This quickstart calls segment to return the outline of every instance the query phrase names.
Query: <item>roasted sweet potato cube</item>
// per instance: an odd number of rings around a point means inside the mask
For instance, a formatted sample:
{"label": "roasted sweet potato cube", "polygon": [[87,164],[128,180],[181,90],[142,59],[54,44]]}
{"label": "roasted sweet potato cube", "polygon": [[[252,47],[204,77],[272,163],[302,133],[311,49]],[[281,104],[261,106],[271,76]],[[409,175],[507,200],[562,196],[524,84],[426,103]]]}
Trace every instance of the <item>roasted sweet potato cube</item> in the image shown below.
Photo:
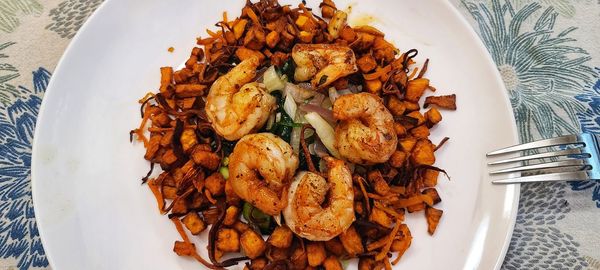
{"label": "roasted sweet potato cube", "polygon": [[240,198],[234,191],[231,185],[231,181],[225,181],[225,187],[226,201],[228,205],[238,205],[241,199]]}
{"label": "roasted sweet potato cube", "polygon": [[428,123],[433,126],[434,125],[438,123],[442,120],[442,116],[438,109],[434,107],[430,108],[425,114],[425,117]]}
{"label": "roasted sweet potato cube", "polygon": [[220,156],[215,153],[211,151],[207,151],[205,147],[198,147],[201,145],[196,145],[198,146],[194,147],[191,153],[191,157],[194,162],[199,165],[200,165],[209,170],[216,170],[220,164]]}
{"label": "roasted sweet potato cube", "polygon": [[236,206],[232,206],[234,205],[230,206],[226,209],[226,212],[225,217],[223,223],[223,224],[229,226],[234,224],[238,219],[240,213],[240,209]]}
{"label": "roasted sweet potato cube", "polygon": [[413,111],[409,113],[405,116],[408,116],[412,118],[417,119],[418,121],[416,125],[418,126],[424,124],[426,120],[424,116],[418,111]]}
{"label": "roasted sweet potato cube", "polygon": [[411,162],[416,165],[434,165],[435,161],[434,151],[435,147],[429,140],[425,139],[419,139],[412,150],[410,157]]}
{"label": "roasted sweet potato cube", "polygon": [[[167,172],[163,172],[162,174],[161,172],[161,177],[164,177],[163,180],[162,179],[163,186],[168,186],[175,187],[176,185],[174,178]],[[163,175],[164,173],[164,176]]]}
{"label": "roasted sweet potato cube", "polygon": [[412,102],[418,102],[422,95],[429,85],[429,80],[424,78],[420,78],[409,81],[406,90],[405,99]]}
{"label": "roasted sweet potato cube", "polygon": [[308,262],[309,265],[315,267],[321,265],[326,258],[326,251],[323,242],[308,242],[306,245],[307,254]]}
{"label": "roasted sweet potato cube", "polygon": [[172,119],[169,117],[167,113],[162,112],[151,116],[152,123],[157,126],[163,127],[167,127],[169,126]]}
{"label": "roasted sweet potato cube", "polygon": [[194,130],[190,128],[186,128],[182,133],[180,140],[184,152],[189,152],[198,142],[196,135]]}
{"label": "roasted sweet potato cube", "polygon": [[205,179],[205,188],[214,196],[218,196],[222,195],[225,191],[225,182],[226,182],[223,176],[220,172],[215,172]]}
{"label": "roasted sweet potato cube", "polygon": [[251,228],[250,227],[248,224],[247,224],[239,220],[238,220],[231,226],[240,233],[242,233]]}
{"label": "roasted sweet potato cube", "polygon": [[258,258],[256,258],[251,260],[250,266],[249,269],[252,270],[260,270],[264,269],[267,265],[268,264],[268,260],[266,258],[262,257]]}
{"label": "roasted sweet potato cube", "polygon": [[213,224],[218,220],[219,214],[218,209],[214,208],[209,208],[211,209],[204,210],[202,211],[202,215],[204,219],[204,221],[208,224]]}
{"label": "roasted sweet potato cube", "polygon": [[337,11],[335,4],[332,0],[323,0],[321,4],[319,6],[321,7],[322,15],[325,18],[332,18],[335,13],[336,9]]}
{"label": "roasted sweet potato cube", "polygon": [[197,56],[192,54],[185,63],[185,66],[188,68],[192,69],[195,63],[196,64],[198,61]]}
{"label": "roasted sweet potato cube", "polygon": [[291,245],[293,238],[293,234],[291,230],[286,226],[279,226],[274,229],[274,230],[268,239],[268,243],[278,248],[287,248]]}
{"label": "roasted sweet potato cube", "polygon": [[371,211],[369,218],[370,221],[377,223],[385,227],[390,227],[393,221],[392,220],[385,212],[380,209],[376,207],[374,207]]}
{"label": "roasted sweet potato cube", "polygon": [[438,225],[440,220],[443,213],[443,211],[438,209],[433,208],[428,206],[425,210],[425,213],[428,225],[428,234],[433,235]]}
{"label": "roasted sweet potato cube", "polygon": [[442,201],[440,196],[435,188],[426,188],[428,189],[424,189],[421,193],[431,198],[434,204],[440,203]]}
{"label": "roasted sweet potato cube", "polygon": [[161,67],[160,70],[161,76],[160,87],[159,89],[161,93],[166,94],[167,94],[168,86],[172,83],[173,79],[173,71],[172,67]]}
{"label": "roasted sweet potato cube", "polygon": [[169,146],[171,144],[173,133],[173,131],[167,131],[162,137],[160,143],[161,146],[164,147]]}
{"label": "roasted sweet potato cube", "polygon": [[220,228],[217,235],[216,247],[220,250],[226,252],[238,252],[240,249],[240,242],[241,242],[239,234],[236,230],[228,228]]}
{"label": "roasted sweet potato cube", "polygon": [[406,210],[410,213],[417,212],[421,211],[425,209],[426,205],[425,203],[420,203],[412,205],[406,207]]}
{"label": "roasted sweet potato cube", "polygon": [[192,243],[185,242],[181,241],[175,241],[173,251],[179,256],[192,256],[195,252],[196,249],[194,244]]}
{"label": "roasted sweet potato cube", "polygon": [[195,192],[187,198],[187,205],[188,209],[197,209],[201,208],[204,203],[208,201],[207,200],[203,194],[196,192]]}
{"label": "roasted sweet potato cube", "polygon": [[271,259],[274,261],[283,260],[287,260],[289,257],[287,248],[279,248],[272,246],[271,246],[268,254],[269,254]]}
{"label": "roasted sweet potato cube", "polygon": [[159,134],[152,134],[150,138],[149,142],[146,148],[146,153],[144,157],[147,160],[153,160],[155,157],[160,147],[160,142],[162,138],[163,137]]}
{"label": "roasted sweet potato cube", "polygon": [[248,22],[248,20],[244,19],[240,19],[236,21],[233,27],[233,29],[234,35],[236,39],[240,39],[245,31],[245,28]]}
{"label": "roasted sweet potato cube", "polygon": [[339,256],[343,255],[345,251],[343,246],[340,240],[337,237],[325,242],[324,243],[326,250],[333,254],[337,256]]}
{"label": "roasted sweet potato cube", "polygon": [[369,33],[364,32],[360,32],[356,31],[355,29],[355,32],[357,32],[357,36],[360,41],[358,47],[359,50],[365,50],[372,47],[373,44],[375,39],[375,36]]}
{"label": "roasted sweet potato cube", "polygon": [[411,129],[410,132],[412,136],[418,139],[425,139],[429,137],[430,133],[429,128],[428,129],[426,125],[421,125]]}
{"label": "roasted sweet potato cube", "polygon": [[403,115],[406,109],[404,102],[394,95],[390,95],[390,97],[388,100],[387,108],[389,109],[390,113],[394,116],[399,116]]}
{"label": "roasted sweet potato cube", "polygon": [[173,200],[174,199],[177,197],[177,188],[169,186],[164,185],[162,188],[162,193],[164,198],[167,199]]}
{"label": "roasted sweet potato cube", "polygon": [[296,269],[304,269],[307,265],[307,257],[306,250],[302,247],[300,245],[296,245],[296,246],[293,250],[290,256],[290,260],[295,267],[296,265]]}
{"label": "roasted sweet potato cube", "polygon": [[339,37],[344,40],[348,42],[352,42],[353,41],[357,38],[357,34],[356,33],[350,26],[347,25],[342,28],[342,29],[339,33]]}
{"label": "roasted sweet potato cube", "polygon": [[357,232],[354,226],[352,226],[345,232],[341,234],[340,234],[339,238],[347,253],[352,257],[356,256],[358,254],[362,253],[364,250],[360,236]]}
{"label": "roasted sweet potato cube", "polygon": [[386,195],[389,191],[389,186],[383,177],[380,171],[378,170],[373,170],[369,172],[368,177],[369,181],[372,185],[374,188],[375,192],[381,195]]}
{"label": "roasted sweet potato cube", "polygon": [[[388,42],[381,36],[377,36],[374,41],[373,46],[373,54],[376,60],[380,61],[384,61],[384,63],[388,63],[395,59],[396,52],[396,48],[392,44]],[[371,31],[372,34],[376,34],[376,32],[382,33],[378,29],[372,28],[376,31]],[[362,26],[362,28],[367,28],[371,26]]]}
{"label": "roasted sweet potato cube", "polygon": [[364,82],[364,86],[367,91],[374,94],[378,94],[382,87],[382,84],[380,80],[379,79],[375,79],[373,80],[367,80]]}
{"label": "roasted sweet potato cube", "polygon": [[410,112],[414,111],[418,111],[420,109],[420,105],[418,103],[405,100],[403,102],[406,109],[406,111]]}
{"label": "roasted sweet potato cube", "polygon": [[412,137],[409,137],[399,140],[399,145],[402,150],[406,152],[411,152],[417,142],[417,139]]}
{"label": "roasted sweet potato cube", "polygon": [[168,167],[177,161],[177,158],[174,153],[172,149],[168,149],[162,156],[161,161],[167,165]]}
{"label": "roasted sweet potato cube", "polygon": [[206,225],[204,222],[196,212],[192,211],[187,214],[182,220],[183,223],[190,232],[194,235],[196,235],[206,229]]}
{"label": "roasted sweet potato cube", "polygon": [[206,85],[198,84],[179,84],[175,86],[175,94],[178,98],[197,97],[201,96],[204,94],[204,90],[206,90]]}
{"label": "roasted sweet potato cube", "polygon": [[252,259],[259,257],[263,254],[267,246],[266,243],[260,234],[253,230],[246,230],[242,235],[240,241],[241,246],[243,251],[246,256]]}
{"label": "roasted sweet potato cube", "polygon": [[377,63],[373,56],[369,54],[365,54],[356,61],[357,65],[362,73],[367,73],[373,70],[377,67]]}
{"label": "roasted sweet potato cube", "polygon": [[394,123],[394,129],[398,137],[402,137],[406,135],[407,134],[407,130],[406,129],[401,123],[395,122]]}
{"label": "roasted sweet potato cube", "polygon": [[242,61],[248,59],[252,57],[257,57],[259,60],[259,62],[263,62],[265,58],[265,55],[259,51],[255,50],[249,49],[243,46],[240,46],[236,51],[235,53],[236,57]]}
{"label": "roasted sweet potato cube", "polygon": [[406,152],[400,151],[395,151],[390,157],[389,161],[391,166],[394,167],[398,168],[402,166],[406,160],[407,159],[407,155]]}
{"label": "roasted sweet potato cube", "polygon": [[187,207],[186,201],[184,199],[180,199],[178,200],[174,200],[173,205],[173,206],[171,209],[171,213],[177,215],[181,215],[186,214],[189,210]]}
{"label": "roasted sweet potato cube", "polygon": [[425,171],[422,176],[424,185],[426,187],[433,187],[437,185],[437,181],[439,176],[439,171],[433,170],[425,170]]}
{"label": "roasted sweet potato cube", "polygon": [[280,39],[280,37],[279,33],[275,31],[271,31],[266,37],[266,43],[269,48],[275,48]]}
{"label": "roasted sweet potato cube", "polygon": [[313,38],[315,34],[313,32],[305,31],[300,31],[300,33],[298,36],[301,42],[306,43],[311,43]]}
{"label": "roasted sweet potato cube", "polygon": [[252,25],[247,31],[246,35],[244,36],[243,45],[248,48],[251,49],[256,50],[260,50],[264,46],[266,39],[265,34],[262,28],[263,27],[261,27],[257,25]]}
{"label": "roasted sweet potato cube", "polygon": [[173,74],[173,80],[178,84],[183,83],[193,76],[193,72],[192,70],[187,68],[183,68],[183,69],[176,71]]}
{"label": "roasted sweet potato cube", "polygon": [[410,237],[400,240],[394,240],[390,249],[390,250],[394,252],[398,252],[398,254],[397,256],[401,257],[406,251],[410,246],[412,241],[412,237]]}
{"label": "roasted sweet potato cube", "polygon": [[452,110],[456,110],[456,96],[457,95],[453,94],[452,95],[438,96],[431,96],[427,97],[425,101],[424,106],[426,108],[430,105],[436,105],[437,107]]}
{"label": "roasted sweet potato cube", "polygon": [[328,256],[323,263],[325,270],[343,270],[343,268],[340,262],[336,256]]}

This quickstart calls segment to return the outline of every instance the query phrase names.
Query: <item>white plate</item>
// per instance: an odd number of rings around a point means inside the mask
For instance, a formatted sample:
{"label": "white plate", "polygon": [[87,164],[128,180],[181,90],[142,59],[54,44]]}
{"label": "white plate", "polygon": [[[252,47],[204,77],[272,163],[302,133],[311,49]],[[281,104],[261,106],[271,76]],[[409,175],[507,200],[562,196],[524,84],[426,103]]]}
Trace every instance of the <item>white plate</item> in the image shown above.
{"label": "white plate", "polygon": [[[159,67],[167,65],[177,66],[186,60],[198,34],[206,36],[204,29],[220,19],[223,10],[228,10],[230,18],[238,15],[244,1],[199,1],[130,0],[105,2],[79,32],[67,50],[53,76],[39,115],[35,136],[32,167],[33,195],[37,220],[43,244],[50,263],[55,270],[78,269],[199,269],[199,263],[176,255],[171,251],[178,236],[171,222],[164,216],[158,214],[155,201],[148,188],[140,185],[140,177],[148,170],[148,163],[143,158],[143,145],[128,143],[128,131],[139,124],[139,107],[136,101],[148,91],[155,91],[159,84]],[[419,62],[430,57],[428,76],[440,94],[457,93],[458,108],[457,112],[444,112],[444,121],[432,131],[434,143],[446,135],[452,139],[439,151],[436,165],[447,170],[452,180],[439,179],[444,215],[434,237],[426,234],[426,222],[422,212],[408,216],[407,221],[414,236],[413,244],[398,265],[397,269],[499,269],[508,246],[515,218],[519,193],[519,185],[493,186],[487,173],[484,155],[489,150],[516,143],[516,130],[505,90],[490,57],[469,25],[447,1],[387,1],[353,3],[351,20],[377,14],[375,23],[403,52],[413,47],[419,50]],[[346,1],[337,0],[338,7],[348,6]],[[171,45],[176,49],[172,54],[166,51]],[[309,1],[309,6],[316,7],[317,1]],[[206,242],[198,245],[204,253]]]}

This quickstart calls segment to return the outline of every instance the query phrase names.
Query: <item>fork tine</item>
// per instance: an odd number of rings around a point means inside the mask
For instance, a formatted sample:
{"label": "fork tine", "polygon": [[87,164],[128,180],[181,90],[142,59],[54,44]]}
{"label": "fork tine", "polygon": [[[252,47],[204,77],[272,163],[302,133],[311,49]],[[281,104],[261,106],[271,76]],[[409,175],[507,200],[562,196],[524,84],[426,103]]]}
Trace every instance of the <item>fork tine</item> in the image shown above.
{"label": "fork tine", "polygon": [[515,172],[530,170],[542,169],[557,168],[561,167],[578,166],[583,166],[587,165],[582,160],[576,159],[570,159],[572,160],[567,160],[554,162],[550,162],[531,165],[526,166],[522,166],[504,169],[493,171],[489,174],[497,174]]}
{"label": "fork tine", "polygon": [[489,162],[488,165],[494,165],[514,162],[530,160],[535,159],[547,158],[563,156],[569,155],[582,154],[582,150],[579,146],[578,148],[574,148],[557,151],[548,152],[537,154],[518,157],[501,160],[492,162]]}
{"label": "fork tine", "polygon": [[507,153],[526,150],[544,147],[563,145],[569,144],[580,143],[577,135],[568,135],[564,136],[547,139],[531,142],[512,146],[493,151],[487,154],[488,158],[490,156]]}
{"label": "fork tine", "polygon": [[579,181],[590,180],[589,176],[588,176],[587,172],[583,171],[578,171],[576,172],[563,172],[547,174],[529,176],[509,178],[505,179],[495,180],[491,181],[495,184],[502,184],[525,183],[537,182],[548,181]]}

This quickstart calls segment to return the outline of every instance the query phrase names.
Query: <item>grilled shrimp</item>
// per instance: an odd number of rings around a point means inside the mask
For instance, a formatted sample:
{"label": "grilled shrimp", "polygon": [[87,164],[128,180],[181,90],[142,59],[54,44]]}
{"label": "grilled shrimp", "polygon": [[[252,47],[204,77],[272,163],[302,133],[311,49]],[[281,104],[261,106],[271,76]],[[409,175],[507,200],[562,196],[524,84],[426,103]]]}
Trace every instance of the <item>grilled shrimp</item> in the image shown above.
{"label": "grilled shrimp", "polygon": [[331,157],[324,157],[328,168],[328,180],[314,173],[305,171],[298,173],[290,187],[288,198],[288,204],[283,212],[286,224],[293,232],[301,237],[314,241],[327,241],[344,232],[348,229],[355,219],[353,204],[354,197],[351,172],[344,162]]}
{"label": "grilled shrimp", "polygon": [[295,81],[306,81],[312,78],[311,83],[314,88],[322,89],[329,85],[338,79],[354,73],[358,70],[355,57],[353,50],[346,46],[330,44],[296,44],[292,50],[292,57],[297,66],[295,72],[294,77]]}
{"label": "grilled shrimp", "polygon": [[229,157],[229,179],[234,192],[241,198],[267,214],[274,215],[278,214],[287,204],[287,191],[290,181],[295,173],[299,163],[298,159],[290,145],[280,138],[270,133],[248,134],[238,141],[232,153]]}
{"label": "grilled shrimp", "polygon": [[354,163],[366,165],[378,163],[382,163],[388,160],[397,147],[397,136],[393,127],[394,121],[392,115],[384,105],[379,97],[370,93],[359,93],[357,94],[350,94],[341,96],[334,102],[333,111],[334,118],[342,121],[336,126],[335,133],[335,146],[338,150],[341,156]]}
{"label": "grilled shrimp", "polygon": [[249,83],[256,76],[256,69],[259,65],[259,59],[254,57],[243,61],[227,73],[216,80],[211,87],[206,102],[206,112],[209,119],[217,133],[226,139],[231,141],[239,139],[245,135],[256,131],[262,127],[268,119],[270,114],[275,107],[276,100],[255,82]]}

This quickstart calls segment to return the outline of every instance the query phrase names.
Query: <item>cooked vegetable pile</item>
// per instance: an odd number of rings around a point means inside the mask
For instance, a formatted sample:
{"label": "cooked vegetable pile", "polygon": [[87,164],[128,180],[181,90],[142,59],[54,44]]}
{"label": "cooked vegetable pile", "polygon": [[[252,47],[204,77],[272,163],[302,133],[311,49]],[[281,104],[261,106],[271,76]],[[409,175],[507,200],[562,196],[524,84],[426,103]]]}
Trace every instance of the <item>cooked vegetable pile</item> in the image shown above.
{"label": "cooked vegetable pile", "polygon": [[[130,134],[130,139],[142,142],[146,150],[144,158],[150,162],[150,170],[143,179],[155,197],[161,214],[167,214],[183,239],[175,241],[173,250],[177,255],[192,257],[210,269],[220,269],[246,262],[245,269],[343,269],[345,260],[359,258],[359,269],[391,269],[411,245],[412,238],[408,226],[403,223],[406,213],[423,212],[428,223],[427,231],[433,235],[444,212],[434,206],[442,201],[436,187],[439,175],[446,172],[435,166],[435,153],[449,138],[435,144],[428,139],[430,132],[442,119],[441,110],[456,110],[456,96],[426,96],[422,111],[419,103],[424,95],[437,91],[425,77],[429,60],[419,67],[415,65],[416,49],[402,52],[385,39],[385,34],[374,27],[364,25],[351,27],[347,22],[348,15],[329,0],[320,3],[320,17],[303,3],[295,7],[280,4],[275,0],[261,0],[256,3],[246,2],[239,17],[231,21],[223,12],[223,20],[217,23],[218,31],[207,30],[208,37],[199,38],[183,68],[175,71],[170,67],[160,68],[161,81],[158,93],[149,93],[140,100],[142,121]],[[201,257],[189,236],[208,233],[208,259]]]}

